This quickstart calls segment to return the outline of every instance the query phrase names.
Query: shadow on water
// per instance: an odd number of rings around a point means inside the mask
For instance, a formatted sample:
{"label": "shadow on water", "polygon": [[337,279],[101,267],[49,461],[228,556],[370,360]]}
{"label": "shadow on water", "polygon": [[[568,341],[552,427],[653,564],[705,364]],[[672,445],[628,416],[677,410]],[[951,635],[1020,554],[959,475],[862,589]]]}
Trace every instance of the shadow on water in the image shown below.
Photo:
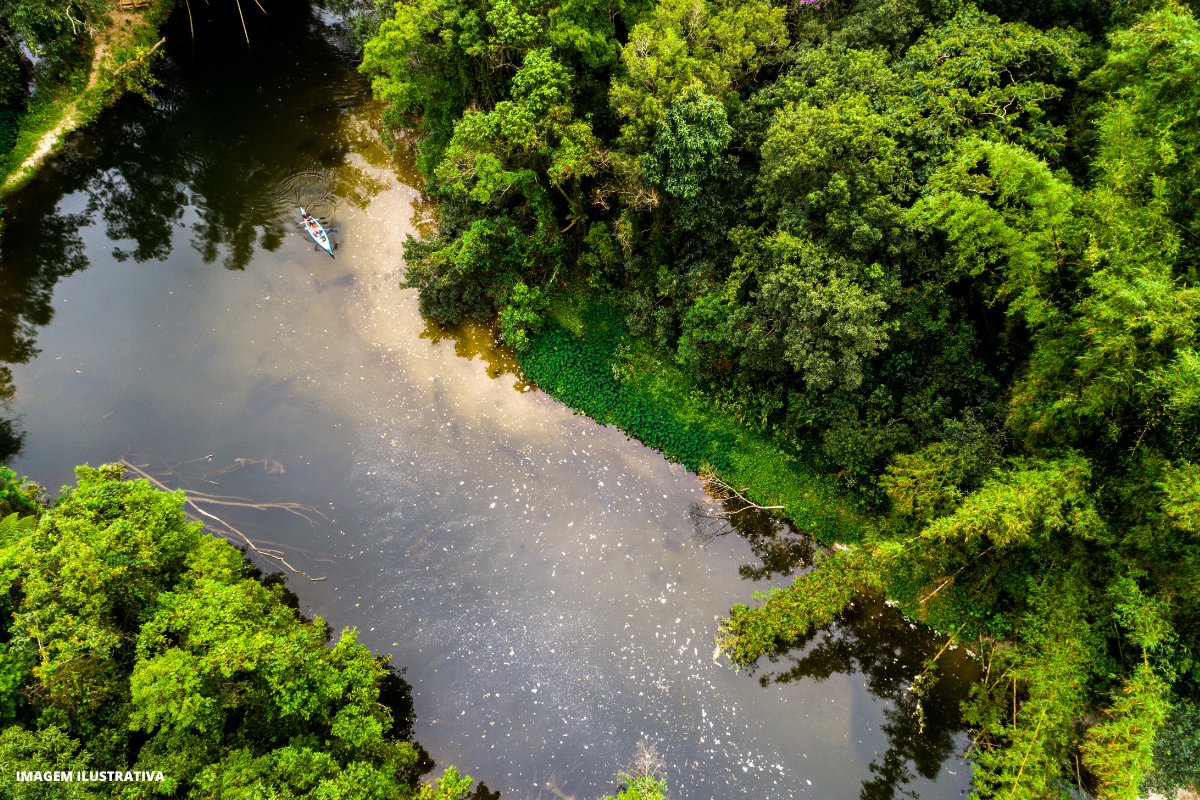
{"label": "shadow on water", "polygon": [[[298,205],[322,216],[335,215],[338,201],[362,208],[384,187],[360,162],[352,162],[344,126],[346,113],[362,105],[368,86],[355,70],[352,55],[337,48],[307,3],[275,3],[246,15],[252,44],[247,48],[233,4],[193,4],[196,30],[193,41],[186,13],[180,8],[166,26],[168,56],[157,72],[161,82],[149,100],[129,96],[83,132],[75,134],[68,145],[25,190],[8,200],[7,231],[0,249],[0,462],[12,458],[21,448],[20,421],[2,418],[14,393],[9,365],[25,363],[37,354],[37,330],[52,321],[52,292],[59,279],[88,267],[87,230],[95,225],[114,244],[111,255],[116,261],[163,262],[185,241],[205,264],[219,263],[227,269],[245,270],[257,248],[277,251],[291,232],[298,231]],[[392,169],[390,162],[364,166]]]}
{"label": "shadow on water", "polygon": [[812,562],[815,546],[810,539],[765,510],[753,506],[733,492],[732,487],[725,487],[712,480],[705,480],[704,485],[706,498],[691,505],[687,514],[693,525],[693,539],[703,546],[722,536],[736,534],[748,543],[759,563],[740,565],[738,571],[742,578],[752,581],[768,580],[777,576],[789,576]]}
{"label": "shadow on water", "polygon": [[[489,378],[496,379],[504,375],[520,375],[520,369],[512,352],[498,341],[495,329],[491,326],[476,320],[468,319],[456,325],[444,326],[429,318],[423,318],[425,326],[419,337],[435,345],[444,341],[453,342],[455,355],[466,360],[480,359],[486,366],[486,372]],[[522,391],[529,384],[519,379],[514,385],[515,390]]]}
{"label": "shadow on water", "polygon": [[[879,597],[861,597],[836,622],[814,633],[787,653],[769,662],[773,666],[758,677],[762,686],[824,680],[834,675],[853,671],[862,673],[871,694],[889,701],[881,727],[888,739],[888,749],[870,760],[871,778],[863,782],[860,800],[889,800],[901,796],[916,796],[908,787],[918,775],[929,780],[938,776],[944,764],[961,746],[957,736],[963,729],[959,708],[978,678],[978,666],[968,658],[963,649],[943,648],[944,641],[929,631],[922,630],[885,605]],[[936,666],[926,669],[936,656]]]}
{"label": "shadow on water", "polygon": [[[910,785],[919,776],[933,781],[960,746],[957,736],[964,729],[959,709],[978,677],[979,667],[960,649],[943,648],[945,640],[913,624],[874,595],[859,598],[837,621],[811,634],[787,652],[760,662],[758,680],[764,688],[807,681],[821,682],[835,675],[857,672],[863,674],[870,694],[888,701],[881,728],[889,743],[886,751],[873,757],[868,767],[872,777],[862,783],[859,800],[892,800],[897,797],[917,797]],[[746,540],[759,562],[740,566],[739,575],[753,582],[794,575],[813,563],[815,544],[796,529],[738,496],[731,488],[708,479],[705,501],[694,503],[689,511],[697,543],[707,544],[724,535],[735,534]]]}
{"label": "shadow on water", "polygon": [[[10,365],[26,363],[38,354],[36,343],[37,329],[50,323],[53,316],[53,289],[60,279],[87,266],[79,229],[88,219],[84,214],[56,214],[47,216],[31,229],[37,234],[26,239],[20,238],[24,228],[10,225],[5,244],[20,241],[35,258],[19,259],[10,256],[12,248],[0,248],[0,339],[0,411],[7,411],[15,392]],[[20,451],[23,439],[18,420],[0,418],[0,463],[6,462]]]}

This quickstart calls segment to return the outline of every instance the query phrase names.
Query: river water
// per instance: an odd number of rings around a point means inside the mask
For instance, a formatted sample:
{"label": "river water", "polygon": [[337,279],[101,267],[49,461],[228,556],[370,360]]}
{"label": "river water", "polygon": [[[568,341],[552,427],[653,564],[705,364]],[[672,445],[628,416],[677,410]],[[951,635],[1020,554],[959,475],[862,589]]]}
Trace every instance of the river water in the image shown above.
{"label": "river water", "polygon": [[[200,25],[194,43],[176,19],[162,85],[149,103],[127,99],[67,149],[11,206],[0,275],[0,388],[8,398],[0,449],[15,469],[52,488],[72,481],[72,465],[127,458],[172,486],[269,503],[302,503],[307,520],[280,508],[219,507],[219,516],[321,581],[289,579],[307,611],[337,627],[356,626],[370,648],[392,654],[415,689],[417,738],[441,765],[452,763],[511,798],[599,797],[644,740],[658,748],[675,798],[956,798],[970,787],[955,710],[972,673],[960,650],[943,653],[944,675],[918,712],[910,682],[939,644],[876,602],[862,601],[846,620],[750,675],[713,659],[716,618],[761,589],[784,583],[812,557],[805,539],[759,518],[731,531],[697,478],[656,453],[524,386],[483,327],[441,331],[418,316],[414,292],[400,289],[403,240],[431,223],[409,156],[380,145],[377,107],[325,14],[293,7],[254,22],[249,49],[228,19]],[[296,225],[299,204],[338,224],[336,259],[314,249]]]}

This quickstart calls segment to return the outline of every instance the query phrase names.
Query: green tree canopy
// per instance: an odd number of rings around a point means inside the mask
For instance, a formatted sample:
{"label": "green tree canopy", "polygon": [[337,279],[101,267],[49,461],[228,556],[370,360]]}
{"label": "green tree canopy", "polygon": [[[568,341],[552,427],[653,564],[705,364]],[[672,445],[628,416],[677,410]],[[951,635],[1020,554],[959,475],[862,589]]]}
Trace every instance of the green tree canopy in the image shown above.
{"label": "green tree canopy", "polygon": [[[0,785],[15,793],[17,770],[122,768],[164,772],[165,783],[130,784],[125,796],[228,797],[414,798],[448,800],[465,797],[472,781],[449,769],[436,788],[419,784],[417,776],[431,765],[418,746],[407,738],[411,711],[404,698],[408,689],[381,659],[358,644],[352,628],[329,647],[329,633],[322,619],[304,620],[279,582],[263,583],[242,553],[184,519],[182,494],[160,492],[145,481],[122,481],[122,465],[78,469],[78,484],[36,518],[9,516],[0,526],[0,592],[5,599],[5,627],[0,644],[0,709],[5,709],[7,726],[0,736]],[[102,784],[68,786],[74,797],[100,796]]]}

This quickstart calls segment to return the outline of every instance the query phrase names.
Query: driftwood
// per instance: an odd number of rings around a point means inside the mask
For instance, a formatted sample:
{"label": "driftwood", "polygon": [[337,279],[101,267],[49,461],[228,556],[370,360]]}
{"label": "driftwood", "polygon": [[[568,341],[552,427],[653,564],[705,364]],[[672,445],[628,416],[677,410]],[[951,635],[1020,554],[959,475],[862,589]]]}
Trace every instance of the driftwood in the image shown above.
{"label": "driftwood", "polygon": [[708,502],[692,502],[687,515],[694,525],[696,539],[702,544],[708,544],[717,538],[734,532],[737,515],[750,510],[765,512],[783,510],[784,506],[763,506],[750,501],[743,493],[746,489],[738,490],[722,479],[710,467],[704,467],[698,473],[708,497]]}
{"label": "driftwood", "polygon": [[[256,554],[280,564],[292,573],[314,582],[325,581],[326,577],[315,577],[289,563],[281,550],[259,547],[250,537],[228,522],[202,507],[201,504],[229,506],[262,510],[282,510],[300,517],[312,524],[317,524],[308,513],[329,519],[315,509],[295,503],[281,502],[259,503],[246,498],[219,496],[185,490],[184,503],[198,515],[216,523],[227,533],[223,538],[239,541]],[[121,463],[130,471],[164,491],[174,491],[142,468],[122,458]]]}

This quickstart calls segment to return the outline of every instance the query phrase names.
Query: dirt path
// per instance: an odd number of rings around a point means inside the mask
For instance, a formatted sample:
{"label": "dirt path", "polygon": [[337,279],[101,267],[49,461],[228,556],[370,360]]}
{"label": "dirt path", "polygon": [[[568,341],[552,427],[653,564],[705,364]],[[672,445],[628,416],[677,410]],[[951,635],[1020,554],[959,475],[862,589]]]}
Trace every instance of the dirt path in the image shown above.
{"label": "dirt path", "polygon": [[[135,29],[143,20],[142,12],[117,8],[110,13],[110,25],[97,33],[85,92],[62,108],[59,121],[40,138],[35,149],[9,176],[0,189],[0,197],[7,195],[41,167],[48,157],[56,151],[65,137],[79,127],[81,116],[79,101],[85,94],[96,87],[109,56],[115,46],[128,43]],[[165,40],[161,40],[151,51],[158,49]]]}

